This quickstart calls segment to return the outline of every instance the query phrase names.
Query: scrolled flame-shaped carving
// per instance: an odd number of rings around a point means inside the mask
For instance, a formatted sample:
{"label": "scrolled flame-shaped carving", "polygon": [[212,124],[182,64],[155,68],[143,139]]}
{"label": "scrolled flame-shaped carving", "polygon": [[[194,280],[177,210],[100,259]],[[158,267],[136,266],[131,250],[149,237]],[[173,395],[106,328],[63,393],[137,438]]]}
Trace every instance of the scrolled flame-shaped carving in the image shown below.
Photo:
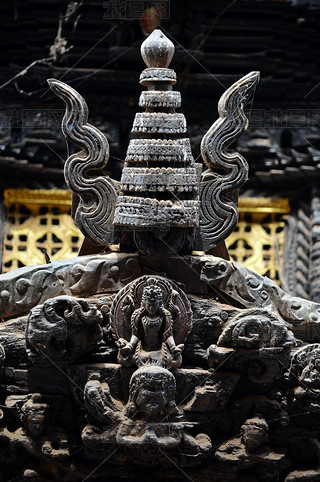
{"label": "scrolled flame-shaped carving", "polygon": [[280,321],[276,315],[266,310],[260,309],[250,309],[239,314],[227,324],[217,342],[217,346],[248,348],[279,347],[293,348],[296,344],[293,333]]}
{"label": "scrolled flame-shaped carving", "polygon": [[248,120],[244,112],[244,107],[253,96],[254,90],[259,80],[259,72],[251,72],[232,85],[221,97],[218,106],[219,117],[202,139],[201,152],[204,162],[209,168],[203,173],[200,186],[201,207],[200,222],[200,234],[202,249],[206,251],[223,241],[233,230],[238,220],[238,211],[237,206],[238,190],[248,178],[248,165],[244,157],[237,152],[229,152],[229,148],[242,134],[248,128]]}
{"label": "scrolled flame-shaped carving", "polygon": [[61,296],[47,300],[43,305],[38,305],[32,309],[29,315],[26,330],[26,347],[28,356],[31,361],[39,365],[47,363],[62,366],[72,363],[80,358],[85,354],[92,352],[102,339],[102,331],[100,324],[103,319],[101,312],[93,305],[88,303],[85,299],[75,298],[68,296]]}
{"label": "scrolled flame-shaped carving", "polygon": [[82,150],[68,157],[65,164],[64,172],[66,182],[72,191],[79,196],[80,200],[74,216],[75,222],[83,234],[93,243],[97,245],[106,245],[114,242],[113,223],[114,211],[118,192],[117,183],[101,172],[108,162],[109,156],[109,144],[105,135],[92,125],[88,123],[88,108],[86,102],[78,92],[66,84],[55,79],[49,79],[48,83],[53,92],[66,103],[66,111],[62,123],[62,130],[66,139],[81,148]]}

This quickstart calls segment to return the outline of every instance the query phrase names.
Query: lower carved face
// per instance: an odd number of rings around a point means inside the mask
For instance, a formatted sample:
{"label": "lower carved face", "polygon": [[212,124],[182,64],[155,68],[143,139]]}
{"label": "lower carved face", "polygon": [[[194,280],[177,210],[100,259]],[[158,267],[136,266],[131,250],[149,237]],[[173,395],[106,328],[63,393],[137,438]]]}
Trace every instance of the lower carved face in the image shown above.
{"label": "lower carved face", "polygon": [[155,418],[159,416],[163,417],[168,406],[171,405],[175,405],[175,379],[172,373],[166,369],[158,366],[146,366],[138,369],[133,375],[130,382],[129,393],[129,402],[134,406],[135,406],[138,412],[143,414],[149,418]]}
{"label": "lower carved face", "polygon": [[31,411],[27,416],[26,422],[28,430],[32,435],[37,436],[41,435],[45,430],[47,423],[46,416],[45,412],[41,411]]}
{"label": "lower carved face", "polygon": [[168,402],[168,397],[165,389],[157,384],[152,384],[140,388],[135,401],[136,407],[148,416],[155,416],[164,413],[166,407]]}

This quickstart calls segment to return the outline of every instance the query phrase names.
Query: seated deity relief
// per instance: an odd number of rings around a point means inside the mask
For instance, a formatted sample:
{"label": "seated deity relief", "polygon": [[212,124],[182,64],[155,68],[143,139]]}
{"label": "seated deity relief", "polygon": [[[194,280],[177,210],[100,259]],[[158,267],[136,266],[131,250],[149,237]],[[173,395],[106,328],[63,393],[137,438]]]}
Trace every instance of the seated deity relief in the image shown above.
{"label": "seated deity relief", "polygon": [[173,283],[164,278],[157,276],[152,277],[144,276],[139,278],[121,290],[116,297],[111,309],[110,323],[114,338],[119,349],[118,356],[119,363],[124,366],[136,365],[137,367],[152,364],[168,368],[178,368],[182,362],[182,351],[184,347],[184,342],[192,327],[192,314],[190,303],[184,293]]}
{"label": "seated deity relief", "polygon": [[83,391],[83,399],[87,412],[86,418],[89,422],[84,428],[81,434],[86,454],[90,458],[100,458],[103,454],[103,448],[112,442],[132,452],[143,449],[145,458],[159,457],[162,450],[180,450],[197,464],[208,454],[211,448],[210,438],[204,434],[198,434],[194,437],[188,433],[188,429],[194,429],[198,423],[187,421],[184,412],[177,407],[175,399],[176,389],[176,381],[174,376],[168,369],[155,365],[147,365],[137,369],[131,377],[129,385],[129,398],[127,403],[122,402],[111,395],[109,386],[106,382],[102,382],[99,372],[94,372],[89,375]]}

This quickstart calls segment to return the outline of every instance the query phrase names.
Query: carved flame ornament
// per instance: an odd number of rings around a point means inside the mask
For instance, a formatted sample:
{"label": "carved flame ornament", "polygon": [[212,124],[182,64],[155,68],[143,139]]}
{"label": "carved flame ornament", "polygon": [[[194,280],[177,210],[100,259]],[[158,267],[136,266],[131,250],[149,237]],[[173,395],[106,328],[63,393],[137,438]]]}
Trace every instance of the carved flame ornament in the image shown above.
{"label": "carved flame ornament", "polygon": [[249,100],[253,98],[255,88],[259,80],[259,72],[251,72],[230,87],[223,95],[219,101],[218,108],[219,118],[211,127],[202,139],[201,148],[202,157],[208,168],[202,175],[200,186],[201,193],[200,237],[202,244],[202,249],[206,251],[223,241],[234,229],[238,221],[238,211],[237,206],[238,190],[248,178],[248,165],[243,156],[236,152],[229,152],[230,146],[241,136],[248,126],[248,120],[244,112],[244,108]]}
{"label": "carved flame ornament", "polygon": [[107,138],[96,128],[88,123],[88,108],[86,102],[76,91],[66,84],[55,79],[49,79],[48,83],[53,92],[61,98],[66,104],[66,111],[62,124],[62,130],[67,140],[81,148],[80,152],[73,154],[66,160],[64,172],[66,181],[71,190],[81,199],[74,216],[76,224],[84,235],[89,238],[92,243],[104,245],[113,243],[115,239],[113,224],[114,208],[118,190],[116,182],[102,174],[102,170],[106,165],[109,159],[109,144]]}
{"label": "carved flame ornament", "polygon": [[248,127],[248,120],[243,110],[253,93],[259,78],[259,72],[252,72],[231,86],[220,99],[218,108],[220,116],[203,138],[201,149],[203,158],[209,169],[201,175],[202,166],[193,160],[189,138],[185,136],[188,128],[184,115],[174,110],[182,105],[180,92],[171,90],[176,81],[176,74],[169,66],[174,54],[174,44],[159,30],[154,30],[141,46],[141,53],[147,67],[141,74],[139,83],[148,88],[140,95],[139,107],[145,107],[145,112],[136,114],[131,132],[142,137],[130,140],[119,186],[109,178],[98,173],[106,166],[109,155],[109,145],[104,135],[88,123],[88,110],[84,99],[71,87],[54,79],[47,81],[52,90],[65,101],[67,108],[62,125],[63,132],[67,140],[81,147],[82,151],[69,157],[65,166],[65,176],[70,189],[81,198],[75,214],[75,222],[86,237],[94,244],[106,245],[116,241],[115,233],[132,232],[135,244],[141,252],[148,254],[169,255],[185,250],[208,250],[223,241],[233,230],[238,220],[237,201],[237,192],[247,178],[248,167],[244,158],[238,153],[230,153],[228,149]]}
{"label": "carved flame ornament", "polygon": [[119,185],[103,173],[110,152],[105,136],[88,123],[87,105],[78,93],[58,80],[49,80],[51,87],[67,104],[62,130],[68,140],[82,149],[66,160],[65,179],[79,200],[74,219],[88,240],[103,247],[120,238],[120,252],[86,256],[18,269],[0,276],[0,480],[39,481],[119,480],[142,481],[184,480],[273,481],[320,480],[320,304],[289,295],[271,281],[235,263],[207,254],[195,256],[191,249],[209,250],[230,234],[237,221],[237,191],[247,177],[248,165],[238,153],[230,151],[232,144],[246,128],[248,121],[243,110],[252,96],[259,77],[256,71],[248,74],[228,89],[219,102],[219,118],[203,138],[202,153],[207,168],[203,173],[192,157],[184,116],[174,111],[180,104],[180,94],[172,89],[177,75],[169,67],[174,51],[173,44],[157,29],[142,45],[142,56],[148,67],[142,72],[140,82],[148,88],[140,96],[140,106],[146,110],[136,115],[132,132],[143,137],[131,139]]}

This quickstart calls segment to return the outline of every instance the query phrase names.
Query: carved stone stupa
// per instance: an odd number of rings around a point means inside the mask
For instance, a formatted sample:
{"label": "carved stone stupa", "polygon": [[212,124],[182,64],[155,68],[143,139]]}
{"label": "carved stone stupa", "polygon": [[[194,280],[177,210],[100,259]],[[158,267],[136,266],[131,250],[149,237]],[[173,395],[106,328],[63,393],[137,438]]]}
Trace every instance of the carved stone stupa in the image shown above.
{"label": "carved stone stupa", "polygon": [[[262,277],[236,263],[211,254],[237,226],[237,191],[247,178],[248,168],[245,159],[232,149],[232,145],[248,126],[244,108],[252,98],[260,73],[251,72],[227,89],[219,101],[219,117],[203,138],[201,152],[206,168],[194,162],[183,114],[174,112],[181,104],[180,93],[172,90],[177,75],[169,67],[174,51],[173,45],[160,30],[155,30],[142,45],[142,55],[147,67],[141,74],[140,83],[149,89],[142,92],[139,104],[145,111],[136,115],[131,133],[141,135],[130,141],[120,183],[111,179],[103,172],[110,154],[107,138],[89,122],[86,102],[75,90],[58,80],[49,79],[50,88],[67,104],[62,126],[66,139],[80,148],[65,162],[65,179],[74,194],[74,220],[84,235],[88,254],[72,259],[18,269],[0,276],[0,363],[1,367],[0,406],[0,481],[19,480],[47,481],[52,480],[114,480],[277,481],[320,480],[320,363],[320,305],[287,294],[270,280]],[[110,246],[119,243],[116,253]]]}
{"label": "carved stone stupa", "polygon": [[[142,135],[142,139],[132,139],[129,145],[120,183],[121,194],[118,198],[114,222],[121,229],[134,231],[137,247],[145,251],[159,254],[158,249],[175,252],[180,250],[185,242],[186,234],[199,225],[199,179],[201,172],[201,165],[195,165],[191,151],[190,140],[184,137],[187,131],[186,121],[183,114],[174,112],[176,108],[181,106],[181,94],[171,88],[176,82],[176,73],[168,68],[173,56],[174,46],[160,30],[155,30],[141,46],[142,56],[148,68],[143,71],[140,77],[140,83],[149,89],[141,94],[139,105],[145,108],[145,113],[136,113],[132,133]],[[146,228],[150,233],[145,234]]]}

